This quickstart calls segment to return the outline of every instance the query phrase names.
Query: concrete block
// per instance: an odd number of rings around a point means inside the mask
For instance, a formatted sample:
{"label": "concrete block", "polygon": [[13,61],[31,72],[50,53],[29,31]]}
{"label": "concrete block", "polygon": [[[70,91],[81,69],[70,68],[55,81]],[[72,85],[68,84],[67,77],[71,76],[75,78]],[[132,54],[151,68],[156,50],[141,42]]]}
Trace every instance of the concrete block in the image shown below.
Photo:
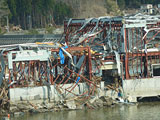
{"label": "concrete block", "polygon": [[14,115],[14,117],[18,117],[24,115],[24,113],[22,112],[15,112]]}
{"label": "concrete block", "polygon": [[145,78],[147,79],[141,79],[127,80],[123,80],[123,89],[126,96],[128,95],[132,97],[133,100],[131,101],[138,101],[136,100],[137,98],[138,97],[147,97],[160,95],[160,87],[159,82],[160,84],[159,78],[147,78],[149,79]]}
{"label": "concrete block", "polygon": [[66,101],[66,106],[70,109],[76,109],[76,105],[74,100],[68,100],[70,101]]}
{"label": "concrete block", "polygon": [[0,120],[10,120],[8,117],[4,117]]}
{"label": "concrete block", "polygon": [[[9,89],[10,97],[10,101],[14,103],[20,101],[18,102],[23,101],[25,101],[30,100],[28,101],[41,100],[47,100],[48,98],[48,93],[50,93],[50,99],[53,100],[58,101],[64,98],[62,97],[64,96],[68,98],[73,97],[74,95],[66,91],[65,88],[69,88],[69,89],[67,90],[71,90],[74,86],[76,84],[72,85],[74,84],[66,84],[66,86],[65,84],[61,90],[60,88],[61,93],[57,90],[56,89],[54,85],[49,86],[51,87],[50,91],[49,92],[47,86],[32,87],[16,88],[11,88]],[[85,90],[86,92],[88,88],[86,84],[87,83],[80,83],[73,89],[72,93],[73,91],[76,94],[81,94],[85,92]],[[72,87],[70,88],[68,87]]]}
{"label": "concrete block", "polygon": [[101,90],[104,90],[104,81],[101,81],[100,86]]}
{"label": "concrete block", "polygon": [[34,100],[40,100],[41,98],[39,94],[34,96]]}

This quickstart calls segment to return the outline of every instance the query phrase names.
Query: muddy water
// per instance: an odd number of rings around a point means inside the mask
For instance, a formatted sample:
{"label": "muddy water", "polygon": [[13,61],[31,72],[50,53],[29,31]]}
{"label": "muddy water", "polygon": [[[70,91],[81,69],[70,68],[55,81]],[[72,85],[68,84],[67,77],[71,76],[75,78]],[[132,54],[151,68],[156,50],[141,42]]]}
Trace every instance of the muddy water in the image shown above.
{"label": "muddy water", "polygon": [[114,107],[110,107],[93,110],[85,110],[67,111],[58,112],[46,113],[34,114],[30,115],[30,114],[15,118],[11,118],[11,120],[160,120],[160,102],[155,102],[153,103],[140,103],[137,105],[119,105]]}

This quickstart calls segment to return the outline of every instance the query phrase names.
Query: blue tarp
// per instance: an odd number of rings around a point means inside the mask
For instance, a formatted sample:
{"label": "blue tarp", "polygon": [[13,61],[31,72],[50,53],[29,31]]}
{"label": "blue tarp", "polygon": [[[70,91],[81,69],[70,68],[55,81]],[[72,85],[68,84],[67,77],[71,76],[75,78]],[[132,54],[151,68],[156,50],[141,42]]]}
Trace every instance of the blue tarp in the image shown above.
{"label": "blue tarp", "polygon": [[[59,53],[60,59],[60,63],[63,64],[64,64],[65,60],[65,57],[64,57],[62,49],[60,47]],[[61,47],[65,49],[69,47],[67,46],[63,47]]]}
{"label": "blue tarp", "polygon": [[120,92],[118,92],[118,97],[122,97],[122,93]]}
{"label": "blue tarp", "polygon": [[76,83],[77,85],[78,81],[79,83],[80,77],[78,77]]}

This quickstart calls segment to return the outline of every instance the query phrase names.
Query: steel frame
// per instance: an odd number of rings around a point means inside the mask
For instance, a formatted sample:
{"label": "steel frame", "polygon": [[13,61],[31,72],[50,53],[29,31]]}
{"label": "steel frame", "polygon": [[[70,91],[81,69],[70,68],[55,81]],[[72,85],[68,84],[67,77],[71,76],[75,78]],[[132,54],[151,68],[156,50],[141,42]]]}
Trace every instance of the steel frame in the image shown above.
{"label": "steel frame", "polygon": [[[58,57],[59,49],[61,48],[55,49],[56,48],[51,49],[48,51],[48,55],[45,55],[46,57],[43,56],[41,60],[39,56],[37,59],[27,56],[28,58],[27,59],[23,58],[23,60],[19,55],[19,51],[21,55],[22,54],[26,53],[33,52],[32,50],[15,51],[5,52],[5,56],[8,56],[8,66],[6,66],[6,70],[7,68],[9,72],[9,86],[13,88],[18,87],[38,86],[45,85],[55,85],[57,89],[63,89],[68,92],[72,94],[75,94],[71,91],[73,91],[78,84],[78,83],[85,82],[88,84],[90,90],[83,93],[79,96],[88,95],[86,96],[94,95],[94,93],[95,87],[99,87],[93,82],[92,75],[93,77],[92,64],[92,60],[91,51],[90,47],[70,47],[65,50],[73,55],[72,56],[72,57],[76,56],[75,62],[75,66],[72,66],[70,62],[70,58],[65,55],[65,63],[63,64],[60,63],[60,58]],[[69,83],[72,83],[70,87],[66,88],[64,86]],[[84,57],[83,61],[79,61],[83,55]],[[98,66],[97,66],[96,70],[99,70]],[[76,66],[77,64],[80,66]],[[78,77],[80,77],[79,81]],[[93,92],[88,92],[91,91]]]}
{"label": "steel frame", "polygon": [[[154,51],[149,51],[149,48],[147,48],[147,45],[151,43],[154,38],[157,39],[160,31],[160,19],[159,21],[160,16],[151,16],[139,15],[139,14],[134,16],[116,17],[111,18],[105,17],[107,18],[87,19],[72,19],[64,22],[65,41],[67,44],[72,46],[74,44],[84,36],[87,34],[89,35],[85,37],[85,39],[79,44],[83,45],[85,44],[90,46],[97,45],[96,42],[92,43],[90,43],[90,39],[93,39],[97,37],[100,37],[102,45],[109,46],[110,50],[108,53],[104,52],[104,59],[106,60],[100,60],[103,61],[108,61],[109,62],[114,60],[116,64],[116,57],[113,52],[115,48],[112,47],[117,47],[116,50],[120,55],[121,61],[123,64],[123,74],[122,78],[125,79],[129,79],[146,78],[153,77],[150,71],[152,71],[150,68],[151,64],[159,64],[160,62],[160,52],[157,46],[157,50],[151,49]],[[90,35],[94,33],[98,33],[90,37],[87,37]],[[156,41],[155,45],[160,43]],[[84,41],[88,41],[86,42],[84,44]],[[102,50],[102,52],[104,51],[106,50]]]}

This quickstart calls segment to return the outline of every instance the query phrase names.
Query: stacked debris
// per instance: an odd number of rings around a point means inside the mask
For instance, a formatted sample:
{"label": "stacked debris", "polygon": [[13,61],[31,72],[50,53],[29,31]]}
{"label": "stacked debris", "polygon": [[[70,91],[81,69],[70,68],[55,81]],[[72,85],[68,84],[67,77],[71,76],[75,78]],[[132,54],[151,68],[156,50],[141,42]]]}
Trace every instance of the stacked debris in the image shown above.
{"label": "stacked debris", "polygon": [[0,88],[0,115],[6,115],[8,110],[9,110],[9,97],[8,99],[9,95],[8,97],[9,92],[8,94],[8,87],[7,82],[8,81],[4,80]]}

